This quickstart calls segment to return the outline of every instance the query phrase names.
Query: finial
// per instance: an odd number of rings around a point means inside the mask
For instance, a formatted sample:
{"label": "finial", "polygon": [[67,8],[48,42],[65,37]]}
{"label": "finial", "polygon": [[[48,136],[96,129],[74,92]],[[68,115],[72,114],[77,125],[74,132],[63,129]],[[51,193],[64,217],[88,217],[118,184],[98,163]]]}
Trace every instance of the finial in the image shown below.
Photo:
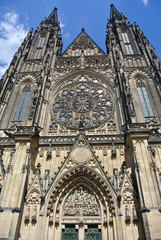
{"label": "finial", "polygon": [[79,124],[79,130],[82,131],[84,130],[84,127],[82,119]]}

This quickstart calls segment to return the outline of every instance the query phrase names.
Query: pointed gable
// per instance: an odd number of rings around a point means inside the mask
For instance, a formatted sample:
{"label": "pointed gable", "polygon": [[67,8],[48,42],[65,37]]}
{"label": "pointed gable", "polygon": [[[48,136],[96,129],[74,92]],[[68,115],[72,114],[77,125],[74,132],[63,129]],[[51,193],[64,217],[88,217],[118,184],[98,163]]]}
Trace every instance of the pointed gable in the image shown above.
{"label": "pointed gable", "polygon": [[118,11],[112,3],[111,5],[111,10],[110,15],[110,19],[116,19],[121,20],[122,18],[122,16]]}
{"label": "pointed gable", "polygon": [[99,47],[88,35],[83,28],[81,32],[76,38],[65,51],[63,55],[64,56],[81,56],[82,52],[83,52],[85,56],[92,55],[104,55],[105,53]]}
{"label": "pointed gable", "polygon": [[70,151],[64,161],[58,169],[59,169],[55,177],[51,183],[46,194],[47,195],[53,187],[56,188],[63,180],[60,181],[60,179],[67,179],[70,174],[70,177],[73,173],[73,176],[78,172],[84,175],[85,171],[90,172],[92,173],[90,174],[94,174],[92,178],[96,178],[94,176],[98,177],[98,179],[101,175],[101,183],[103,187],[104,185],[104,181],[105,181],[115,196],[116,192],[110,179],[107,174],[108,173],[104,171],[104,168],[99,160],[96,156],[89,143],[88,140],[84,134],[85,133],[79,133]]}
{"label": "pointed gable", "polygon": [[54,8],[54,9],[46,20],[46,22],[56,25],[60,24],[58,23],[58,19],[57,8]]}

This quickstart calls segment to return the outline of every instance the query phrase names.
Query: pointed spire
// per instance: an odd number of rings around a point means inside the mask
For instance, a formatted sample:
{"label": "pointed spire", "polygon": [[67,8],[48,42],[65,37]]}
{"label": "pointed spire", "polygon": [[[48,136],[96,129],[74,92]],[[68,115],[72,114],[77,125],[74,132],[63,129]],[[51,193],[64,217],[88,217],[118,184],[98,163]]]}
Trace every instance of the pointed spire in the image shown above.
{"label": "pointed spire", "polygon": [[59,24],[58,23],[58,17],[57,12],[57,8],[55,7],[54,9],[47,19],[47,20],[52,22],[53,23]]}
{"label": "pointed spire", "polygon": [[122,19],[122,16],[118,11],[113,4],[111,4],[111,8],[110,17],[111,21],[113,19],[118,19],[118,20]]}

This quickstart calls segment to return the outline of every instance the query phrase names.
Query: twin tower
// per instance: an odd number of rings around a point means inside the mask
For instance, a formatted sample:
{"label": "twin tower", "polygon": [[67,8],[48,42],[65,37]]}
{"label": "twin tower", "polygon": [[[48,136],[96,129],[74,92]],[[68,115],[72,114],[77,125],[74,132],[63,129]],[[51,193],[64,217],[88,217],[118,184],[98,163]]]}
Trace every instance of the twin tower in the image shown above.
{"label": "twin tower", "polygon": [[126,17],[118,12],[115,7],[111,5],[110,19],[107,24],[106,53],[93,41],[83,29],[66,50],[62,52],[63,43],[56,7],[48,18],[41,22],[37,30],[33,34],[31,29],[13,58],[12,62],[0,82],[0,239],[7,240],[95,240],[157,240],[161,239],[161,107],[161,63],[155,51],[137,24],[131,25]]}

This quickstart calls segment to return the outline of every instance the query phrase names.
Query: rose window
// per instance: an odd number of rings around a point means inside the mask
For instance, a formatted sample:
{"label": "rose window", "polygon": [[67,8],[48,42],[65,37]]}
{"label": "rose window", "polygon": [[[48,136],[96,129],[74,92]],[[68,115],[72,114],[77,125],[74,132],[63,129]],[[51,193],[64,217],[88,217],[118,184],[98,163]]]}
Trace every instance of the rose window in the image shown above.
{"label": "rose window", "polygon": [[90,78],[86,78],[82,76],[74,81],[70,80],[65,84],[61,85],[57,92],[57,93],[52,105],[52,115],[56,122],[64,125],[69,128],[74,129],[79,129],[80,126],[86,129],[94,128],[98,126],[109,119],[113,112],[113,105],[112,98],[109,92],[108,86],[103,83],[98,81],[99,80],[94,80]]}

